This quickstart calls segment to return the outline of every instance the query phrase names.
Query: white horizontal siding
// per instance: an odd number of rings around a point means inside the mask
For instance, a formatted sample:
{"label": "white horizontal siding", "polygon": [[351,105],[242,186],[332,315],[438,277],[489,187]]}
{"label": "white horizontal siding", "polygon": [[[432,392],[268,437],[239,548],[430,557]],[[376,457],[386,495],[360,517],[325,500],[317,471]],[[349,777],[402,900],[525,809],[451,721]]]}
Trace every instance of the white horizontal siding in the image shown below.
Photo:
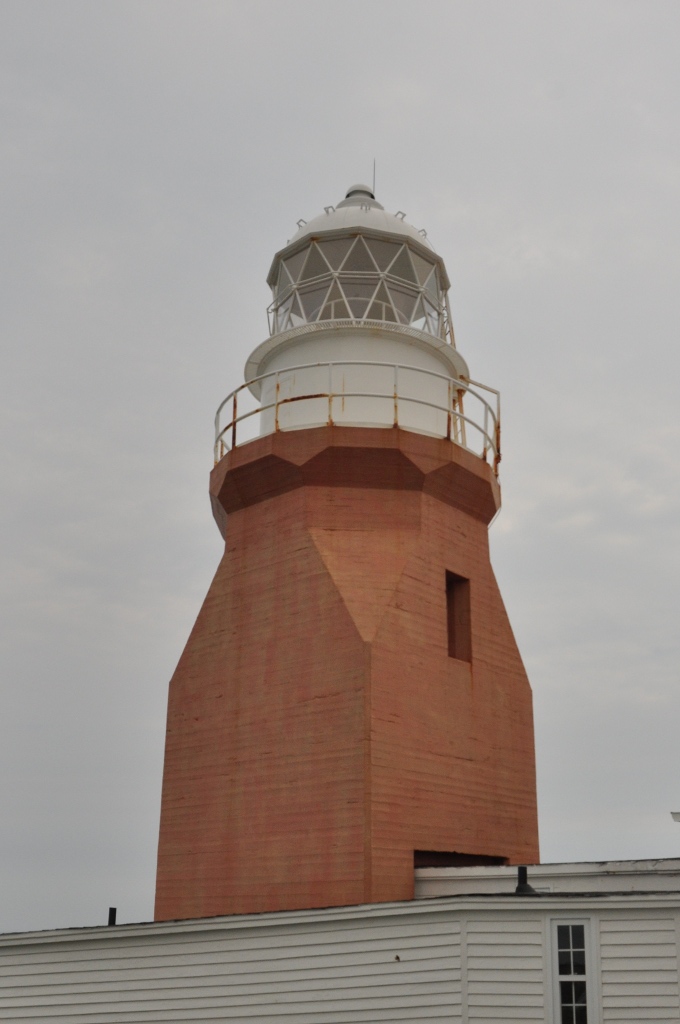
{"label": "white horizontal siding", "polygon": [[674,918],[658,919],[640,917],[636,919],[603,919],[600,924],[600,945],[603,1024],[628,1024],[632,1022],[663,1022],[677,1024],[680,1019],[676,927]]}
{"label": "white horizontal siding", "polygon": [[541,920],[519,920],[509,915],[503,919],[468,921],[466,932],[466,965],[467,1015],[464,1020],[501,1024],[518,1021],[545,1021],[545,1003],[543,977],[543,926]]}
{"label": "white horizontal siding", "polygon": [[157,1024],[164,1022],[241,1022],[249,1024],[417,1024],[446,1020],[450,1024],[527,1024],[552,1020],[550,980],[556,985],[555,964],[544,959],[552,921],[567,908],[589,919],[601,970],[591,978],[593,998],[601,997],[596,1024],[680,1024],[677,951],[677,898],[667,907],[621,905],[620,898],[592,901],[516,900],[511,897],[493,906],[487,901],[391,905],[140,926],[0,937],[0,1021],[70,1024]]}
{"label": "white horizontal siding", "polygon": [[373,1022],[419,1022],[460,1016],[460,944],[458,923],[438,918],[427,923],[414,920],[339,922],[217,932],[172,935],[126,936],[123,928],[95,941],[47,942],[0,955],[0,1021],[58,1021],[62,1024],[148,1024],[173,1021],[247,1021],[256,1024],[359,1024]]}

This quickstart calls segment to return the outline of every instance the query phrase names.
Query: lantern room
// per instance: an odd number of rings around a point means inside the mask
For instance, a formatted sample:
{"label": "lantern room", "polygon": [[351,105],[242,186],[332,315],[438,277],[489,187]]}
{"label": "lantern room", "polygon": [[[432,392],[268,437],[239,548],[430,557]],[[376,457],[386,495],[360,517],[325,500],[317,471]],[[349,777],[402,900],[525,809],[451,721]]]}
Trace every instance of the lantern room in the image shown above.
{"label": "lantern room", "polygon": [[308,222],[300,219],[295,236],[275,255],[267,279],[274,297],[269,309],[269,337],[252,351],[245,368],[245,384],[228,396],[217,411],[215,460],[233,445],[281,430],[295,430],[325,425],[399,427],[432,436],[448,438],[498,465],[498,393],[471,380],[466,362],[456,349],[447,295],[450,282],[443,261],[430,245],[425,232],[408,224],[404,211],[387,212],[366,185],[352,185],[344,199]]}
{"label": "lantern room", "polygon": [[325,214],[306,225],[302,224],[297,236],[275,257],[268,280],[275,298],[269,310],[271,334],[278,334],[305,324],[328,320],[375,321],[406,325],[431,336],[446,338],[448,323],[446,301],[447,278],[442,262],[427,243],[425,232],[417,232],[405,223],[405,214],[387,215],[366,186],[352,187],[337,208],[327,207]]}

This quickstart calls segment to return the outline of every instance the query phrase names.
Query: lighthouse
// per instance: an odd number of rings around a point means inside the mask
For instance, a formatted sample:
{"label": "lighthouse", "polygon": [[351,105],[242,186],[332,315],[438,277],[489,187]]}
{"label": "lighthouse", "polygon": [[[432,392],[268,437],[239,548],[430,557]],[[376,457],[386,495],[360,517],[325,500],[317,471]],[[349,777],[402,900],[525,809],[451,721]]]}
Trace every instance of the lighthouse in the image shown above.
{"label": "lighthouse", "polygon": [[156,920],[411,899],[415,867],[537,863],[539,857],[531,690],[490,563],[487,531],[499,508],[500,421],[498,392],[474,380],[455,343],[448,301],[449,280],[443,260],[401,211],[387,212],[365,185],[357,185],[300,229],[274,257],[270,271],[269,335],[247,358],[244,381],[220,404],[215,423],[215,464],[209,484],[213,513],[226,545],[223,556],[170,684],[156,887]]}

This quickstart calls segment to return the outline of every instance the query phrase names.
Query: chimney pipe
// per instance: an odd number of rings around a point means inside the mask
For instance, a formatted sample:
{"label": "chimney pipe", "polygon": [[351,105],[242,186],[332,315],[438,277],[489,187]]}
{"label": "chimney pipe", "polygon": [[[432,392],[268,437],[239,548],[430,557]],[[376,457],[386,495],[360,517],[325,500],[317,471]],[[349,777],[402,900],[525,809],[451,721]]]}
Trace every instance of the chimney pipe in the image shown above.
{"label": "chimney pipe", "polygon": [[116,919],[117,907],[109,907],[108,914],[108,926],[116,926]]}
{"label": "chimney pipe", "polygon": [[526,866],[518,866],[517,885],[515,891],[516,894],[535,894],[535,891],[532,886],[528,884],[528,874]]}

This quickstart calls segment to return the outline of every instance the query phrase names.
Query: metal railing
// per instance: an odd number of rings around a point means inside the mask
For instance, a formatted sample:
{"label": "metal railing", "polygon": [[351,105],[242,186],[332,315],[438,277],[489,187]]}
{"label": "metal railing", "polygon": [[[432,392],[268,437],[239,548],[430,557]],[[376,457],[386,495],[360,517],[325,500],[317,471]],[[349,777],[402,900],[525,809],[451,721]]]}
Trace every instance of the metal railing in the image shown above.
{"label": "metal railing", "polygon": [[[214,458],[216,464],[228,450],[258,437],[284,430],[302,429],[324,423],[328,425],[399,427],[417,432],[446,438],[478,455],[491,464],[496,475],[501,458],[500,445],[500,393],[476,381],[458,379],[415,366],[360,360],[343,360],[329,363],[316,362],[281,368],[249,380],[230,393],[219,406],[215,418]],[[346,390],[344,385],[334,389],[334,375],[350,367],[376,368],[389,372],[390,382],[389,390]],[[346,403],[349,398],[390,401],[389,417],[373,418],[357,423],[347,418]],[[406,378],[410,375],[421,383],[428,378],[433,390],[445,395],[444,400],[434,401],[408,393]],[[320,371],[327,370],[327,386],[325,390],[304,390],[304,377],[293,379],[302,371]],[[291,417],[289,411],[293,403],[316,403],[317,418]],[[426,430],[413,425],[413,407],[433,413]],[[282,385],[290,387],[291,381],[300,394],[282,394]],[[324,419],[318,420],[319,403],[323,403]],[[225,414],[231,417],[223,424]]]}

